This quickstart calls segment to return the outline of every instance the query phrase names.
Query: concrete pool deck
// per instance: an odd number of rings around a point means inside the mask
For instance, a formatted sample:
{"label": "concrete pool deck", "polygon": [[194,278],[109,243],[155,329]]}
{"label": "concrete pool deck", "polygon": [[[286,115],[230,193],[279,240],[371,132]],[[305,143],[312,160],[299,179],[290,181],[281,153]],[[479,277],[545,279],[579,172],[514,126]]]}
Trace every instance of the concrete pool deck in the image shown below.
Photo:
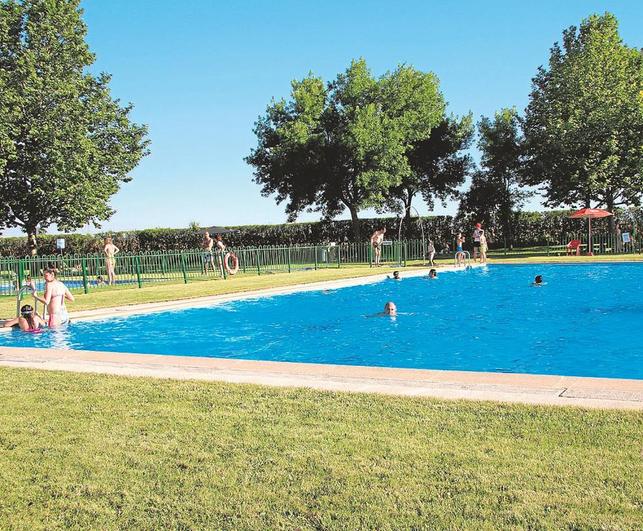
{"label": "concrete pool deck", "polygon": [[[83,351],[77,350],[0,347],[0,366],[146,377],[256,384],[286,387],[306,387],[320,390],[376,393],[406,396],[477,400],[600,408],[643,410],[643,380],[614,379],[522,374],[329,365],[321,364],[238,360],[192,356],[180,356]],[[207,306],[236,300],[277,295],[297,291],[332,289],[379,281],[387,275],[365,277],[307,284],[168,302],[136,305],[72,313],[73,320],[92,320],[192,307]],[[426,275],[427,270],[416,270],[402,276]]]}

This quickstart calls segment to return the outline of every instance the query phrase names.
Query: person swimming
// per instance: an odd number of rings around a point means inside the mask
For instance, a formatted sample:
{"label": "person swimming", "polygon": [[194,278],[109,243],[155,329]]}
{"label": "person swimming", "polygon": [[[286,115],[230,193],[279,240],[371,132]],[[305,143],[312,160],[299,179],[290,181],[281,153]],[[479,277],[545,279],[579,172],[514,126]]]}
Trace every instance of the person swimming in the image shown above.
{"label": "person swimming", "polygon": [[432,269],[429,271],[428,278],[431,279],[437,279],[437,273],[436,269]]}
{"label": "person swimming", "polygon": [[399,271],[394,271],[393,273],[393,277],[391,277],[395,280],[400,280],[400,275]]}
{"label": "person swimming", "polygon": [[47,324],[36,313],[31,305],[27,304],[20,307],[20,315],[13,319],[6,321],[3,325],[3,327],[8,327],[19,326],[20,330],[24,332],[29,332],[33,333],[38,332]]}
{"label": "person swimming", "polygon": [[541,275],[537,275],[535,278],[533,284],[532,282],[532,286],[542,286],[543,284],[543,279]]}
{"label": "person swimming", "polygon": [[397,314],[397,308],[394,302],[390,301],[385,304],[385,305],[383,313],[385,315],[392,316],[396,316]]}

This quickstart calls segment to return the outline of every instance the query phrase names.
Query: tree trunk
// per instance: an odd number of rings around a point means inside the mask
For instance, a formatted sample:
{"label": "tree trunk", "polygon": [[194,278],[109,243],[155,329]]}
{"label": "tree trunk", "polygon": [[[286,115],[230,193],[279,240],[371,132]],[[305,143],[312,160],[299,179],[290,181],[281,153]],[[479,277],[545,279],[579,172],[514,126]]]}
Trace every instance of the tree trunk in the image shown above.
{"label": "tree trunk", "polygon": [[358,216],[358,212],[357,208],[353,205],[349,205],[348,208],[350,212],[352,225],[353,237],[355,242],[360,242],[361,238],[360,224]]}
{"label": "tree trunk", "polygon": [[407,196],[403,202],[405,210],[405,220],[404,225],[406,229],[405,237],[409,238],[408,237],[411,233],[411,210],[413,195],[409,192]]}
{"label": "tree trunk", "polygon": [[[616,224],[615,215],[608,217],[609,229],[609,233],[614,236],[616,236]],[[608,211],[614,214],[615,202],[614,198],[610,193],[606,199],[606,206]]]}
{"label": "tree trunk", "polygon": [[37,246],[36,231],[35,227],[27,228],[27,240],[29,251],[31,256],[35,256],[37,253]]}

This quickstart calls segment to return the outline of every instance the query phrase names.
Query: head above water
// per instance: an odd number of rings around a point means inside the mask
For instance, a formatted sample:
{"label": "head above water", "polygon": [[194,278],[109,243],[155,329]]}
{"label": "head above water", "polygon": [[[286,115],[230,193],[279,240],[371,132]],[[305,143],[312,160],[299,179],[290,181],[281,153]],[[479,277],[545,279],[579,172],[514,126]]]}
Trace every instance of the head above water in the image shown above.
{"label": "head above water", "polygon": [[537,284],[542,284],[543,281],[542,276],[543,275],[537,275],[535,278],[534,283]]}
{"label": "head above water", "polygon": [[400,274],[399,271],[394,271],[393,273],[393,277],[394,279],[398,279],[400,278]]}
{"label": "head above water", "polygon": [[384,310],[384,314],[393,316],[397,314],[397,309],[395,303],[391,301],[390,301],[385,304]]}
{"label": "head above water", "polygon": [[20,312],[22,316],[26,318],[32,316],[34,311],[33,307],[31,305],[27,304],[21,307]]}
{"label": "head above water", "polygon": [[431,269],[429,272],[429,278],[437,278],[437,273],[436,269]]}

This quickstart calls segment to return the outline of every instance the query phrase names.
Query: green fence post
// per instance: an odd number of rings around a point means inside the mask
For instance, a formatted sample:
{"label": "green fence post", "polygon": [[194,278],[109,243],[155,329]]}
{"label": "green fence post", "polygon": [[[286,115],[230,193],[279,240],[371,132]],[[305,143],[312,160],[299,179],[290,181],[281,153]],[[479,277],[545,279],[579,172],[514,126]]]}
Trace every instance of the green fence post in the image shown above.
{"label": "green fence post", "polygon": [[24,271],[25,267],[23,259],[19,259],[18,262],[18,290],[22,287],[24,279]]}
{"label": "green fence post", "polygon": [[184,280],[184,283],[187,284],[188,282],[187,270],[186,265],[184,253],[181,250],[179,254],[180,255],[180,259],[182,272]]}
{"label": "green fence post", "polygon": [[83,285],[83,289],[85,294],[89,293],[88,292],[88,285],[87,264],[86,259],[84,256],[81,263],[82,265]]}
{"label": "green fence post", "polygon": [[222,251],[218,251],[218,266],[219,264],[221,274],[224,280],[227,280],[227,275],[225,259],[225,255]]}
{"label": "green fence post", "polygon": [[288,272],[291,273],[291,252],[290,245],[287,249],[287,258]]}
{"label": "green fence post", "polygon": [[314,255],[314,269],[317,270],[318,266],[317,248],[316,244],[314,247],[313,245]]}
{"label": "green fence post", "polygon": [[404,267],[407,267],[408,254],[408,250],[407,243],[406,241],[403,242],[404,258]]}
{"label": "green fence post", "polygon": [[336,246],[337,250],[337,267],[340,268],[341,266],[341,245],[338,245]]}
{"label": "green fence post", "polygon": [[140,288],[144,287],[142,286],[141,269],[140,256],[137,255],[135,258],[135,267],[137,278],[138,287]]}
{"label": "green fence post", "polygon": [[255,253],[257,268],[257,274],[260,275],[261,275],[260,262],[260,258],[258,249],[255,249]]}

